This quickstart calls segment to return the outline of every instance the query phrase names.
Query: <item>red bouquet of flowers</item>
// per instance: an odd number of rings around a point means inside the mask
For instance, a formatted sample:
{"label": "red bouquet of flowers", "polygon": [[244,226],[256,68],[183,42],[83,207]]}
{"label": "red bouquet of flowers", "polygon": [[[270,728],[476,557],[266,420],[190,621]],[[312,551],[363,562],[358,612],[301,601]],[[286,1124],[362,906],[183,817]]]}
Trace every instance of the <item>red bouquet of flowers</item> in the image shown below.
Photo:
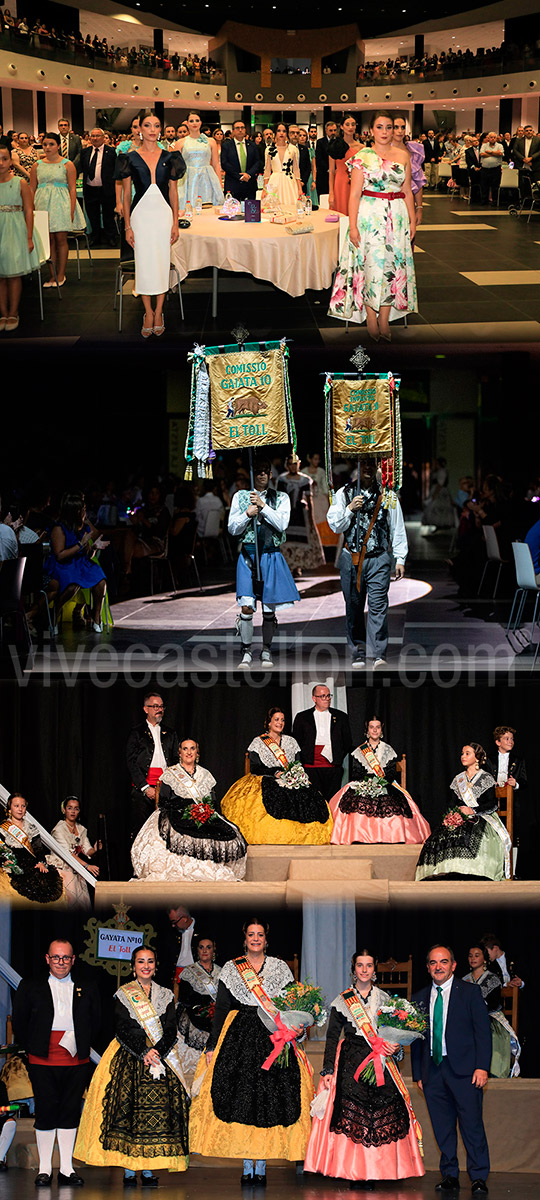
{"label": "red bouquet of flowers", "polygon": [[187,816],[199,826],[204,824],[211,820],[214,815],[214,810],[208,802],[202,801],[191,804],[187,810]]}

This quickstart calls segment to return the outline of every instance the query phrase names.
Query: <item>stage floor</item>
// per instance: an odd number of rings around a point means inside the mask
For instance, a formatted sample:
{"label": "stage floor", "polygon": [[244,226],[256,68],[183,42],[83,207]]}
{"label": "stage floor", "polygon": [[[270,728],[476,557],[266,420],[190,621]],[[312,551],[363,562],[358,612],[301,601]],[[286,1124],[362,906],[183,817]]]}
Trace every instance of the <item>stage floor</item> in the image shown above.
{"label": "stage floor", "polygon": [[286,906],[299,907],[305,902],[332,903],[347,899],[371,907],[399,908],[470,907],[473,902],[483,906],[510,907],[538,906],[538,884],[534,881],[505,881],[495,882],[476,880],[411,882],[369,877],[370,863],[365,859],[363,872],[349,868],[345,862],[338,863],[334,869],[323,872],[320,859],[313,858],[292,869],[287,880],[241,881],[236,883],[173,881],[154,882],[139,880],[97,882],[95,892],[95,910],[109,912],[112,906],[123,903],[146,909],[161,908],[177,903],[180,890],[183,903],[190,909],[248,906],[269,908]]}

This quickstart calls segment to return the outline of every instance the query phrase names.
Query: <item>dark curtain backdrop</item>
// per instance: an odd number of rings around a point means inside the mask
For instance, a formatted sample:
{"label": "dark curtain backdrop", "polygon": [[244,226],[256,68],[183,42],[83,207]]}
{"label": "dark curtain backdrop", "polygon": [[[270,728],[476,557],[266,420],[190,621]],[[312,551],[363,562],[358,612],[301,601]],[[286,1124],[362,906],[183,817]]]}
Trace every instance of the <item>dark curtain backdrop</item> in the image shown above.
{"label": "dark curtain backdrop", "polygon": [[[467,955],[470,945],[485,933],[494,933],[526,983],[519,996],[519,1036],[523,1046],[522,1071],[528,1077],[540,1077],[540,1025],[537,1019],[537,999],[540,987],[540,965],[535,949],[539,909],[474,906],[473,912],[465,908],[416,908],[384,909],[362,905],[357,908],[357,926],[356,949],[369,948],[383,961],[392,956],[398,961],[413,956],[413,988],[420,989],[428,979],[425,965],[426,953],[431,945],[440,940],[450,943],[456,955],[458,976],[468,973]],[[302,937],[302,909],[284,907],[255,913],[241,905],[233,911],[214,908],[208,903],[193,910],[197,931],[213,936],[217,944],[217,961],[221,963],[243,951],[242,924],[253,917],[270,921],[269,953],[289,959],[296,953],[301,957]],[[44,952],[51,937],[60,935],[71,939],[79,953],[84,951],[86,935],[81,918],[67,914],[38,912],[14,912],[12,916],[12,965],[23,976],[33,975],[41,968]],[[159,964],[158,979],[167,987],[170,983],[171,948],[175,957],[166,912],[134,909],[128,914],[137,926],[150,921],[156,930]],[[103,993],[104,1003],[103,1037],[97,1049],[102,1049],[112,1035],[110,998],[116,989],[115,979],[100,968],[92,971]]]}
{"label": "dark curtain backdrop", "polygon": [[[5,682],[0,693],[4,715],[0,754],[0,782],[10,790],[21,788],[33,813],[50,830],[60,817],[60,801],[70,793],[81,799],[82,817],[92,837],[96,836],[98,813],[106,815],[109,836],[112,878],[121,878],[127,867],[130,785],[125,762],[125,748],[130,729],[144,718],[142,704],[146,687],[134,687],[124,680],[100,689],[91,681],[78,681],[70,688],[62,681],[46,686],[32,679],[26,688]],[[506,685],[447,688],[428,685],[417,688],[350,688],[347,694],[354,744],[362,740],[365,718],[376,714],[384,721],[384,737],[400,755],[407,752],[407,787],[432,825],[438,821],[450,802],[449,784],[460,768],[461,746],[469,740],[479,741],[490,754],[494,748],[492,732],[496,725],[505,722],[517,728],[516,755],[528,758],[531,775],[537,730],[538,688],[522,682],[514,689]],[[200,742],[201,762],[216,776],[218,798],[244,773],[244,755],[250,740],[261,731],[267,710],[275,705],[283,706],[290,729],[290,689],[271,684],[263,687],[221,684],[201,688],[190,681],[162,688],[166,705],[164,724]],[[523,801],[527,805],[530,869],[524,877],[534,878],[534,839],[540,839],[538,789],[532,780]]]}
{"label": "dark curtain backdrop", "polygon": [[[62,681],[47,687],[37,680],[24,689],[6,684],[0,691],[4,716],[0,753],[0,782],[9,790],[22,790],[32,814],[50,830],[61,817],[60,802],[70,793],[78,796],[81,803],[81,821],[88,826],[90,839],[97,835],[98,815],[104,812],[107,823],[112,879],[129,876],[129,810],[131,786],[125,760],[126,743],[132,727],[145,719],[142,707],[146,688],[135,688],[123,680],[110,688],[100,688],[90,681],[80,681],[70,688]],[[276,704],[283,707],[290,727],[290,691],[273,685],[262,688],[221,684],[204,689],[189,683],[162,689],[166,706],[163,724],[176,730],[180,737],[193,736],[200,744],[200,761],[217,779],[217,794],[220,800],[229,786],[244,773],[244,755],[249,742],[261,731],[268,708]]]}

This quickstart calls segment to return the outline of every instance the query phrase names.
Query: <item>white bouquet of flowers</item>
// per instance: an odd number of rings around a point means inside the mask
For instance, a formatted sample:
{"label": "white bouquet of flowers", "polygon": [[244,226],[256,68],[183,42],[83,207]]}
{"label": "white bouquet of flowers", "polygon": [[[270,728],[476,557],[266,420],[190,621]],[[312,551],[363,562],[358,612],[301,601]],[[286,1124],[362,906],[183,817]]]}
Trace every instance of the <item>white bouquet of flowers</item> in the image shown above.
{"label": "white bouquet of flowers", "polygon": [[279,785],[286,788],[297,789],[306,788],[310,786],[310,781],[301,763],[296,759],[279,777],[277,781]]}

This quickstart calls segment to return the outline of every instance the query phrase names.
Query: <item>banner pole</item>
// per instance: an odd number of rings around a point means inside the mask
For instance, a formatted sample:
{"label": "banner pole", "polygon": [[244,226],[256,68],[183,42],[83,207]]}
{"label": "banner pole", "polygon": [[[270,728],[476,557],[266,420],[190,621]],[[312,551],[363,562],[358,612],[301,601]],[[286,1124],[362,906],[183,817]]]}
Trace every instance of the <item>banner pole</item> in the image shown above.
{"label": "banner pole", "polygon": [[[360,486],[360,457],[358,454],[357,459],[357,470],[356,493],[357,498],[360,494],[361,487]],[[359,517],[360,509],[357,509],[356,516],[356,535],[355,539],[356,543],[356,552],[359,553]]]}
{"label": "banner pole", "polygon": [[[258,541],[257,516],[252,517],[255,540],[255,554],[256,576],[258,582],[261,582],[260,562]],[[250,446],[248,450],[251,490],[255,491],[254,477],[253,454],[253,448]]]}

